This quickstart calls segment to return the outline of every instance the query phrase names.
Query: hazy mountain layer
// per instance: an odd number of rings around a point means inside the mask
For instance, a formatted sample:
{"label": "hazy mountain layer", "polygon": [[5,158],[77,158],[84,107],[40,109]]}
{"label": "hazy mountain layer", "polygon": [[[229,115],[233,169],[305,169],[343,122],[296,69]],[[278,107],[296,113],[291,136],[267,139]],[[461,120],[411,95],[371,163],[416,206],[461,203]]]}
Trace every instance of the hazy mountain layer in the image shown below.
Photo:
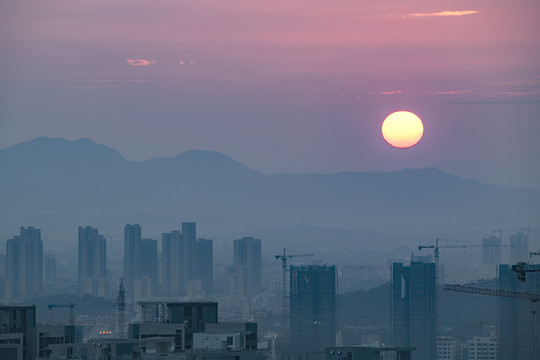
{"label": "hazy mountain layer", "polygon": [[285,174],[263,175],[220,153],[192,150],[170,158],[158,158],[140,162],[127,161],[115,150],[86,139],[71,141],[41,137],[0,151],[0,222],[3,237],[13,235],[19,226],[33,225],[42,227],[44,231],[59,235],[72,234],[77,225],[91,224],[117,233],[126,222],[140,222],[148,232],[161,233],[177,227],[180,221],[194,220],[212,232],[249,230],[300,224],[357,228],[400,228],[473,227],[481,228],[516,227],[535,223],[540,217],[540,191],[520,188],[505,188],[447,174],[435,168],[405,169],[394,172],[347,172],[331,174]]}

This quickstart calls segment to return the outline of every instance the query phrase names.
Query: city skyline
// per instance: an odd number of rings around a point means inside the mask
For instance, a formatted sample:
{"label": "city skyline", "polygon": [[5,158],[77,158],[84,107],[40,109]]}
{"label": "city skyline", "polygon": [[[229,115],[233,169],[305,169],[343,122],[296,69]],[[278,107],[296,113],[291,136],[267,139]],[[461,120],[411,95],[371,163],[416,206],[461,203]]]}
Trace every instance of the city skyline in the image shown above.
{"label": "city skyline", "polygon": [[4,2],[0,16],[2,66],[0,72],[0,356],[2,360],[82,359],[263,360],[537,360],[540,355],[540,141],[540,51],[539,0],[466,0],[338,0],[250,1],[180,0],[31,0]]}

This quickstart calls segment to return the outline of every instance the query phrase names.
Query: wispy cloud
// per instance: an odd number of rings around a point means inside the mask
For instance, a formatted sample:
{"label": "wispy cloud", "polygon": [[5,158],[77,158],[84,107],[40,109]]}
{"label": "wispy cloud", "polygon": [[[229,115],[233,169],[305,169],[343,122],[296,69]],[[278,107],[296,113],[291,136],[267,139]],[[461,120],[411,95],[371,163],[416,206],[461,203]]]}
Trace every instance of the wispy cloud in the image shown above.
{"label": "wispy cloud", "polygon": [[469,93],[473,90],[468,89],[465,89],[461,90],[455,90],[441,91],[437,91],[433,92],[433,94],[440,95],[453,95],[460,94]]}
{"label": "wispy cloud", "polygon": [[454,95],[465,94],[485,96],[493,97],[494,96],[533,96],[540,95],[540,87],[530,86],[532,87],[513,87],[491,88],[485,88],[465,89],[459,90],[437,91],[431,92],[431,94],[438,95]]}
{"label": "wispy cloud", "polygon": [[401,90],[394,90],[390,91],[382,91],[378,94],[383,95],[392,95],[401,94],[404,92]]}
{"label": "wispy cloud", "polygon": [[126,61],[129,65],[136,66],[147,66],[152,65],[157,63],[157,61],[155,60],[150,60],[138,58],[136,59],[126,59]]}
{"label": "wispy cloud", "polygon": [[92,79],[88,81],[94,83],[140,83],[151,82],[154,80],[142,79]]}
{"label": "wispy cloud", "polygon": [[480,12],[481,11],[473,10],[451,10],[447,11],[444,11],[428,13],[414,13],[406,15],[406,17],[420,18],[423,17],[452,17],[470,15],[476,14]]}

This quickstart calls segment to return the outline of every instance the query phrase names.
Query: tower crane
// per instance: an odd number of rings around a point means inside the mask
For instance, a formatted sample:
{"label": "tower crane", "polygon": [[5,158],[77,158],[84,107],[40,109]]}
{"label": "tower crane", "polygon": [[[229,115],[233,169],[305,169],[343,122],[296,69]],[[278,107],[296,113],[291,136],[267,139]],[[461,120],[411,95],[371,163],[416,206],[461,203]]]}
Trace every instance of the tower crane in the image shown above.
{"label": "tower crane", "polygon": [[314,256],[314,254],[300,254],[290,255],[286,254],[286,248],[283,248],[283,253],[279,255],[275,255],[275,260],[281,260],[282,264],[282,290],[283,294],[282,305],[282,317],[283,315],[282,324],[282,329],[284,337],[286,333],[286,317],[287,319],[286,312],[286,279],[287,265],[288,259],[292,259],[298,257],[307,257]]}
{"label": "tower crane", "polygon": [[[540,294],[537,294],[529,292],[520,292],[504,290],[489,289],[463,285],[459,285],[445,284],[444,290],[456,291],[460,292],[494,296],[505,297],[528,300],[533,304],[540,301]],[[535,342],[533,346],[534,358],[538,358],[537,356],[538,352],[536,340],[537,339],[536,316],[536,312],[533,307],[532,313],[533,319],[533,339],[535,339]]]}
{"label": "tower crane", "polygon": [[480,244],[457,245],[439,245],[439,242],[440,238],[436,238],[435,243],[434,245],[424,245],[418,246],[418,250],[427,249],[434,249],[434,258],[436,265],[436,283],[439,284],[439,249],[442,248],[464,248],[477,247],[481,247],[484,245]]}
{"label": "tower crane", "polygon": [[525,282],[526,278],[526,273],[529,272],[540,272],[540,264],[532,264],[523,262],[519,262],[515,265],[512,265],[512,270],[516,273],[518,281]]}
{"label": "tower crane", "polygon": [[74,325],[75,322],[74,317],[74,309],[75,303],[68,303],[66,304],[48,304],[48,308],[51,312],[51,317],[50,322],[52,322],[52,312],[53,308],[69,308],[69,323],[70,325]]}

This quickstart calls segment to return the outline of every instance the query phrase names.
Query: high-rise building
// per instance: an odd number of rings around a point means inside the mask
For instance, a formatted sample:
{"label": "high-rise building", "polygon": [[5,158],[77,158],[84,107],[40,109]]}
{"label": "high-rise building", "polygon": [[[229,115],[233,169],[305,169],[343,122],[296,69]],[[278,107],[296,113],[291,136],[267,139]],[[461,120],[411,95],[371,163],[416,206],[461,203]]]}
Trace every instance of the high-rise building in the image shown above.
{"label": "high-rise building", "polygon": [[326,348],[336,346],[336,270],[334,266],[309,265],[311,266],[290,266],[290,343],[293,350],[298,351],[322,351]]}
{"label": "high-rise building", "polygon": [[0,254],[0,277],[2,278],[6,276],[7,272],[7,262],[6,255],[4,254]]}
{"label": "high-rise building", "polygon": [[436,358],[436,270],[435,263],[417,262],[411,262],[410,266],[405,266],[401,263],[394,263],[392,267],[392,332],[393,346],[409,346],[417,348],[412,355],[412,360],[431,360]]}
{"label": "high-rise building", "polygon": [[142,232],[140,224],[126,224],[124,228],[124,281],[127,295],[136,299],[147,298],[156,295],[158,283],[158,268],[157,245],[157,240],[149,239],[142,239]]}
{"label": "high-rise building", "polygon": [[161,264],[162,268],[161,272],[162,276],[160,280],[161,286],[161,291],[163,295],[172,296],[178,296],[182,295],[182,291],[181,270],[179,260],[181,252],[182,235],[180,231],[176,230],[169,233],[162,233],[162,257]]}
{"label": "high-rise building", "polygon": [[85,227],[79,226],[78,231],[78,274],[79,292],[82,294],[89,294],[93,296],[98,296],[102,297],[107,295],[106,253],[106,239],[98,233],[98,229],[87,226]]}
{"label": "high-rise building", "polygon": [[7,302],[11,300],[11,295],[12,289],[11,280],[7,276],[7,259],[5,254],[0,254],[0,302]]}
{"label": "high-rise building", "polygon": [[198,249],[198,272],[199,276],[202,281],[202,287],[206,295],[210,295],[213,291],[213,242],[212,240],[200,238],[197,243]]}
{"label": "high-rise building", "polygon": [[[538,359],[540,352],[540,318],[537,314],[540,310],[538,303],[509,297],[499,297],[498,301],[499,341],[499,360],[529,360]],[[512,291],[537,293],[540,288],[540,273],[536,272],[532,272],[526,273],[526,277],[524,283],[518,280],[515,272],[513,272],[510,265],[501,264],[499,267],[498,286],[499,290],[507,290]]]}
{"label": "high-rise building", "polygon": [[125,290],[129,297],[134,295],[134,280],[139,274],[139,269],[140,263],[139,258],[140,254],[141,234],[141,226],[138,224],[126,224],[124,228],[124,266],[123,277]]}
{"label": "high-rise building", "polygon": [[198,279],[198,254],[197,249],[196,226],[196,222],[182,222],[182,253],[180,258],[182,266],[182,280],[184,284],[184,292],[189,282]]}
{"label": "high-rise building", "polygon": [[43,246],[40,229],[29,227],[27,228],[21,227],[20,231],[20,235],[7,240],[6,247],[6,264],[7,276],[12,286],[11,293],[14,298],[24,298],[40,294],[42,289],[43,279]]}
{"label": "high-rise building", "polygon": [[483,260],[483,264],[487,266],[488,265],[497,265],[501,263],[501,238],[494,236],[490,236],[490,237],[482,239]]}
{"label": "high-rise building", "polygon": [[528,246],[528,235],[520,232],[510,237],[510,243],[511,263],[516,263],[522,261],[526,261],[529,259]]}
{"label": "high-rise building", "polygon": [[261,281],[261,240],[251,237],[245,237],[234,241],[234,266],[241,268],[239,272],[244,274],[243,283],[244,281],[243,290],[243,295],[248,296],[253,295],[260,291]]}
{"label": "high-rise building", "polygon": [[182,232],[176,230],[169,233],[162,234],[162,258],[161,262],[162,266],[161,272],[162,276],[161,283],[163,294],[173,296],[186,296],[189,284],[199,279],[199,255],[196,237],[196,222],[182,222]]}
{"label": "high-rise building", "polygon": [[151,297],[157,293],[158,277],[158,267],[157,244],[157,240],[149,239],[142,239],[139,246],[138,263],[137,275],[134,280],[134,293],[133,291],[134,298],[140,299],[141,298],[147,298]]}
{"label": "high-rise building", "polygon": [[57,280],[57,267],[56,258],[54,255],[50,254],[46,254],[44,257],[44,279],[45,283],[50,283],[48,284],[55,283]]}

